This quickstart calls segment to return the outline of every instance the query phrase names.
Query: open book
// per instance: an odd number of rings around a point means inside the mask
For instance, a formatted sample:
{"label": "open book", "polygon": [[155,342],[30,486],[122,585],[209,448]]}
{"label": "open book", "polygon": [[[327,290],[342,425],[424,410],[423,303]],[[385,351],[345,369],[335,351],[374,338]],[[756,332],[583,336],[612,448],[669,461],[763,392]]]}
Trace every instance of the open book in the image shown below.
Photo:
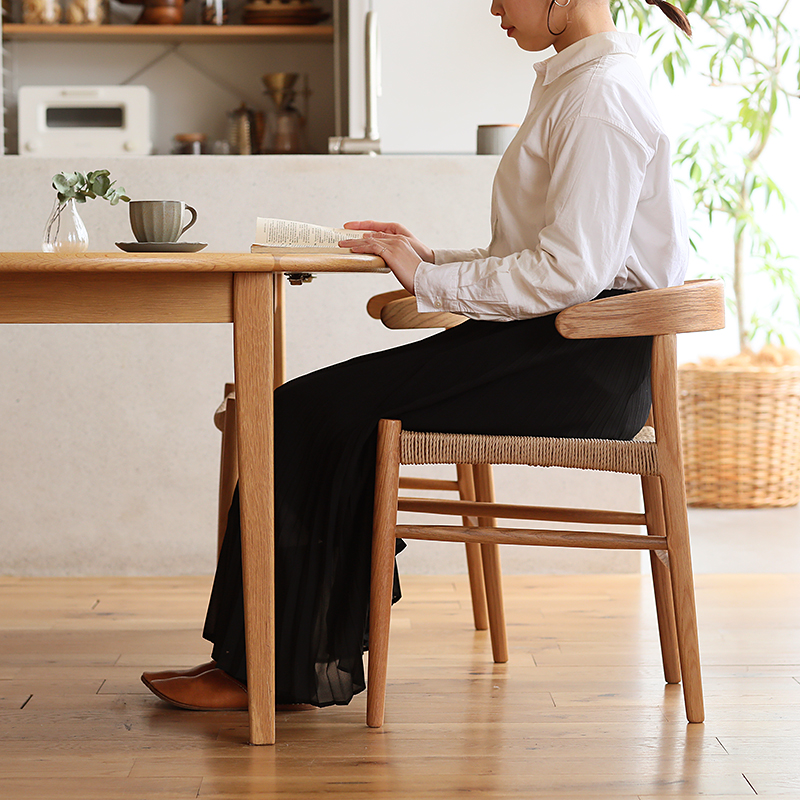
{"label": "open book", "polygon": [[300,222],[269,218],[257,218],[255,243],[251,247],[251,252],[281,253],[303,249],[313,249],[317,252],[346,253],[350,251],[337,245],[339,241],[344,239],[363,238],[365,231],[332,228]]}

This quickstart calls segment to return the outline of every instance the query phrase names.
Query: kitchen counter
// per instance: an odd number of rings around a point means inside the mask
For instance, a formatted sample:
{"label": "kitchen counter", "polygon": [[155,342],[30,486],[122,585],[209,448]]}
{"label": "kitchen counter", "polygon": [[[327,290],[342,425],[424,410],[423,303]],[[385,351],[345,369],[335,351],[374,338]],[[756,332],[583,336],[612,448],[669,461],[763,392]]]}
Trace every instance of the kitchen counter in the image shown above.
{"label": "kitchen counter", "polygon": [[[211,421],[225,382],[233,378],[230,325],[8,326],[0,338],[0,421],[0,507],[3,511],[0,541],[5,574],[209,574],[214,568],[219,434]],[[206,252],[247,252],[258,216],[284,217],[337,226],[352,218],[401,221],[433,247],[479,246],[488,242],[490,191],[496,156],[159,156],[76,160],[2,156],[0,166],[4,193],[0,199],[0,250],[39,250],[44,223],[53,205],[52,175],[63,170],[106,168],[134,199],[181,199],[198,209],[198,222],[184,238],[210,244]],[[371,295],[397,287],[392,275],[321,275],[310,284],[287,288],[287,361],[289,377],[365,352],[401,344],[429,333],[389,331],[367,316],[364,306]],[[511,498],[522,491],[530,502],[569,501],[569,492],[601,507],[612,496],[622,506],[637,496],[626,476],[584,474],[566,481],[562,470],[498,470],[498,495]],[[519,548],[509,569],[526,572],[639,571],[638,555],[624,551],[565,553],[557,548]],[[80,207],[93,251],[114,250],[116,241],[131,241],[126,205],[93,200]],[[435,543],[415,543],[402,557],[405,572],[464,572],[463,549]]]}
{"label": "kitchen counter", "polygon": [[[210,251],[236,251],[249,249],[257,216],[290,218],[337,226],[352,218],[384,218],[401,220],[434,246],[479,245],[487,241],[490,186],[498,158],[470,156],[206,156],[101,157],[89,159],[0,156],[0,171],[4,186],[20,187],[14,193],[6,191],[0,199],[0,250],[39,249],[41,231],[55,196],[49,184],[54,173],[64,170],[108,169],[133,199],[182,199],[199,211],[198,222],[191,231],[192,241],[208,241]],[[79,208],[89,233],[91,249],[112,249],[115,241],[128,241],[130,236],[125,206],[110,207],[103,201],[91,201]]]}

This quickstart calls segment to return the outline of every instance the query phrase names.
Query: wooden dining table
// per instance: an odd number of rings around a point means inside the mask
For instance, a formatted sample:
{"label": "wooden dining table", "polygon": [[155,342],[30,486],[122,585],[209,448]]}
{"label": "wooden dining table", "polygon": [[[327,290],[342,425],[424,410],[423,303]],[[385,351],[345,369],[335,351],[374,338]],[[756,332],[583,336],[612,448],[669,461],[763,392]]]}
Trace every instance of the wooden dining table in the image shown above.
{"label": "wooden dining table", "polygon": [[278,255],[263,253],[82,253],[0,252],[0,324],[47,323],[232,323],[237,410],[238,450],[249,711],[249,739],[251,744],[274,744],[275,738],[273,425],[273,387],[282,380],[283,276],[288,275],[292,282],[302,282],[315,273],[386,272],[385,262],[376,256],[296,250]]}

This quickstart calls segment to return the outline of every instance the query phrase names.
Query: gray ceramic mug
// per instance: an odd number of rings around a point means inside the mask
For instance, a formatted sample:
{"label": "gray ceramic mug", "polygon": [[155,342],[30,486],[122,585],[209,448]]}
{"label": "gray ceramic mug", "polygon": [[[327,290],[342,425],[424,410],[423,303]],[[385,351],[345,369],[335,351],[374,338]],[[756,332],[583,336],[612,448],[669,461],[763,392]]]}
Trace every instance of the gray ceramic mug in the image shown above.
{"label": "gray ceramic mug", "polygon": [[[167,200],[139,200],[130,202],[129,209],[131,227],[137,242],[158,243],[170,243],[177,242],[180,236],[197,221],[197,213],[195,209],[181,201]],[[183,222],[185,211],[189,211],[191,215],[191,221],[184,226]]]}

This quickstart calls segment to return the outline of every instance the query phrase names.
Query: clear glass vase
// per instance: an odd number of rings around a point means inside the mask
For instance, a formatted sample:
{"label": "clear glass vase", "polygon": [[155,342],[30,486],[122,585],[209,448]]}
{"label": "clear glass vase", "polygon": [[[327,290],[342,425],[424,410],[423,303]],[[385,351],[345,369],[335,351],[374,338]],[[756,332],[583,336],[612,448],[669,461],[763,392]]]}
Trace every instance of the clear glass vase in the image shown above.
{"label": "clear glass vase", "polygon": [[75,200],[71,198],[65,202],[60,202],[56,199],[51,213],[45,226],[42,244],[43,252],[70,253],[85,252],[88,248],[88,235],[83,222],[78,213]]}

